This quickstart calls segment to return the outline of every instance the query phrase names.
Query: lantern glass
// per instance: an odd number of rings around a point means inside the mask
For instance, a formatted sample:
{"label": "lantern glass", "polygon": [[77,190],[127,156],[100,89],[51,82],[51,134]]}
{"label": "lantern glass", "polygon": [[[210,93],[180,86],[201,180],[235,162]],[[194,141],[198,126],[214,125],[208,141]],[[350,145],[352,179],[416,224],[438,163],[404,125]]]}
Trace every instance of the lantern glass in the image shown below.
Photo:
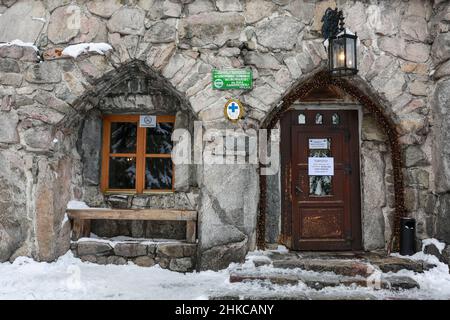
{"label": "lantern glass", "polygon": [[356,40],[351,38],[346,38],[346,52],[345,56],[346,62],[346,66],[351,69],[355,68],[355,51],[356,53],[355,46]]}
{"label": "lantern glass", "polygon": [[335,39],[333,42],[333,53],[332,51],[333,57],[333,67],[336,68],[344,68],[345,66],[345,58],[346,54],[345,47],[345,39]]}
{"label": "lantern glass", "polygon": [[357,36],[352,34],[347,34],[344,30],[343,33],[329,39],[329,66],[330,70],[333,75],[342,76],[355,74],[359,71],[357,69],[356,50],[356,46]]}

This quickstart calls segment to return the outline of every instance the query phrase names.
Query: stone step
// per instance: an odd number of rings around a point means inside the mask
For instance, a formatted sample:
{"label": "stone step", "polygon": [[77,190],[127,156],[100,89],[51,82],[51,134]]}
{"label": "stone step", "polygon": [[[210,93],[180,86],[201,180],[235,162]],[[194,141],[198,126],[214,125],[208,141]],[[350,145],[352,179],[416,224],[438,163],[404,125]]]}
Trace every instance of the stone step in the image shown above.
{"label": "stone step", "polygon": [[359,292],[355,293],[347,292],[339,294],[338,293],[332,294],[318,291],[312,292],[263,292],[243,292],[230,290],[229,292],[223,292],[209,295],[209,300],[376,300],[377,298],[373,295],[369,293],[361,293]]}
{"label": "stone step", "polygon": [[365,262],[358,260],[326,259],[294,259],[290,259],[282,260],[277,260],[273,261],[273,267],[277,268],[286,269],[293,269],[298,268],[303,270],[321,272],[331,272],[342,275],[347,276],[366,276],[370,275],[373,271],[373,266]]}
{"label": "stone step", "polygon": [[419,261],[411,260],[406,258],[402,258],[389,256],[390,257],[382,257],[368,258],[368,262],[373,265],[378,267],[382,272],[386,273],[391,272],[395,273],[401,270],[408,270],[413,271],[418,273],[422,273],[435,267],[436,265],[423,261]]}
{"label": "stone step", "polygon": [[229,279],[230,283],[261,281],[268,281],[273,284],[280,285],[296,285],[300,283],[304,283],[310,288],[320,290],[329,287],[334,287],[342,285],[347,286],[372,287],[375,289],[383,289],[394,290],[419,288],[419,284],[410,277],[391,275],[381,275],[377,278],[375,274],[368,277],[364,277],[359,275],[355,276],[347,276],[327,274],[293,273],[285,273],[265,272],[255,271],[231,271]]}

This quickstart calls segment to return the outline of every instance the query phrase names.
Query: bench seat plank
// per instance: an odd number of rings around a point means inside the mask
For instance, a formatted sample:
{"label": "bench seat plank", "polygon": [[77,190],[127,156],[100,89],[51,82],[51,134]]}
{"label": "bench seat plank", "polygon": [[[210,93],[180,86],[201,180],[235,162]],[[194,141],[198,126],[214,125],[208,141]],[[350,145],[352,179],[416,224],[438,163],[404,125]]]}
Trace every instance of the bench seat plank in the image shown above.
{"label": "bench seat plank", "polygon": [[98,219],[101,220],[105,219],[110,220],[149,220],[172,221],[197,221],[197,211],[162,209],[138,209],[134,210],[126,209],[118,209],[96,208],[90,208],[88,209],[66,209],[69,218],[73,219],[88,220],[94,220]]}

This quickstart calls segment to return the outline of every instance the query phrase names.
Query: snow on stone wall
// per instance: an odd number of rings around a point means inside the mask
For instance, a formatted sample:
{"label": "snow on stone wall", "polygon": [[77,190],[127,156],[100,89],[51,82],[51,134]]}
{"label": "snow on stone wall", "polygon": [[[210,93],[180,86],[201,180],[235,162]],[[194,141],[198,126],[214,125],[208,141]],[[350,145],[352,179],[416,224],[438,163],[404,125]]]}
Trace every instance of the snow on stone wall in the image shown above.
{"label": "snow on stone wall", "polygon": [[[256,0],[114,1],[91,1],[81,4],[65,0],[45,1],[19,0],[0,3],[0,43],[20,40],[33,43],[39,50],[40,58],[32,48],[14,45],[0,47],[0,182],[0,256],[0,262],[23,254],[42,260],[53,260],[67,248],[68,232],[60,228],[67,201],[83,197],[80,169],[70,163],[80,160],[76,149],[77,127],[62,125],[88,105],[97,109],[95,97],[89,96],[89,103],[80,103],[80,97],[96,86],[96,80],[133,60],[139,60],[163,76],[183,97],[194,115],[204,122],[205,127],[234,128],[223,119],[222,108],[227,97],[240,98],[246,105],[246,116],[241,123],[243,128],[256,128],[293,85],[325,65],[327,58],[320,33],[321,19],[326,8],[336,6],[335,0],[321,1],[294,0],[280,1]],[[432,236],[450,243],[450,183],[450,117],[446,110],[449,102],[450,72],[450,4],[445,1],[397,1],[386,2],[339,2],[348,28],[357,32],[360,40],[358,81],[366,81],[396,122],[404,152],[406,199],[407,210],[418,219],[419,237]],[[242,260],[248,248],[254,248],[257,207],[259,194],[257,168],[253,165],[204,167],[196,173],[200,192],[198,204],[200,222],[199,245],[200,267],[220,268],[234,260]],[[210,69],[251,66],[254,74],[254,89],[248,92],[211,90]],[[104,55],[82,54],[75,59],[59,57],[66,47],[81,43],[108,43],[114,49]],[[247,189],[242,198],[242,185]],[[374,158],[370,165],[378,165]]]}

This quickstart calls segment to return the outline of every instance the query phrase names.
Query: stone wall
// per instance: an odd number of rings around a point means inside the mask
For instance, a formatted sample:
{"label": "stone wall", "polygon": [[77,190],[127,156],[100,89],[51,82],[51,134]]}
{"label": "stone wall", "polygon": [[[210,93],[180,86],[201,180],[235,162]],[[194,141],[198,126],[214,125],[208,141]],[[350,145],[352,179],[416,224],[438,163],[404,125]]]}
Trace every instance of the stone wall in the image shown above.
{"label": "stone wall", "polygon": [[[150,74],[171,95],[176,95],[205,128],[225,129],[237,127],[223,119],[223,105],[228,97],[240,98],[245,104],[246,116],[238,125],[243,129],[256,128],[289,90],[326,64],[327,57],[320,34],[321,19],[326,8],[338,6],[343,9],[347,27],[357,32],[360,40],[358,58],[360,71],[354,80],[366,83],[397,127],[404,153],[407,211],[417,219],[420,237],[434,236],[449,242],[449,136],[450,119],[446,107],[449,101],[449,2],[436,0],[386,1],[232,0],[129,0],[125,1],[15,0],[0,2],[0,43],[18,39],[35,44],[39,50],[16,45],[0,46],[0,228],[0,262],[25,254],[40,260],[52,261],[68,248],[68,224],[64,218],[64,209],[68,200],[86,198],[82,169],[75,164],[81,160],[76,146],[79,129],[84,118],[92,108],[102,111],[101,97],[118,85],[138,63],[142,72]],[[220,268],[232,261],[242,260],[246,250],[254,248],[257,207],[259,194],[257,165],[213,166],[201,165],[195,172],[198,190],[200,268]],[[254,89],[249,91],[213,91],[210,84],[211,68],[252,67],[254,76]],[[57,56],[61,49],[80,42],[108,42],[114,49],[106,55],[82,55],[75,59]],[[385,151],[375,143],[367,143],[367,150],[378,150],[380,158]],[[215,142],[204,141],[204,149]],[[386,185],[388,194],[396,191]]]}
{"label": "stone wall", "polygon": [[79,257],[83,261],[100,264],[110,264],[123,265],[131,262],[143,267],[150,267],[158,264],[162,268],[180,272],[189,272],[195,270],[196,256],[196,244],[190,244],[174,241],[168,242],[140,241],[108,241],[100,239],[83,238],[71,244],[71,249],[75,256]]}

